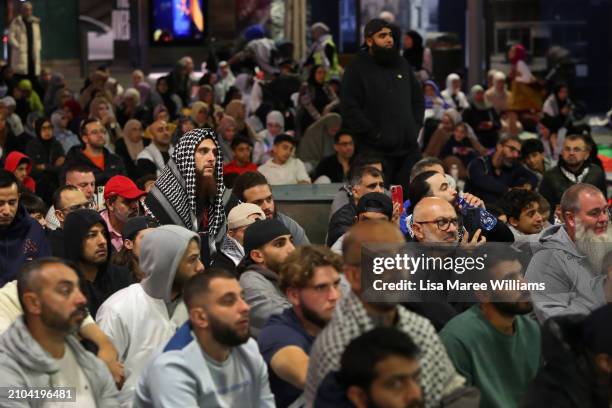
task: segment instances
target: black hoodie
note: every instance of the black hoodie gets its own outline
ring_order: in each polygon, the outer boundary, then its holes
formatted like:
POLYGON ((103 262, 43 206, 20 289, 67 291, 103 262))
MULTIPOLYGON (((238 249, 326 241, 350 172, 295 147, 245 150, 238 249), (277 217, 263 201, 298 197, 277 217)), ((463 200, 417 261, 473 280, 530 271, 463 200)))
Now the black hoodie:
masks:
POLYGON ((83 243, 90 228, 95 224, 101 224, 104 229, 104 233, 107 239, 108 253, 107 262, 99 266, 97 274, 93 282, 87 281, 81 274, 82 288, 88 299, 89 312, 94 317, 100 305, 110 296, 117 291, 128 286, 132 283, 131 273, 125 268, 110 263, 110 256, 112 249, 110 237, 106 224, 101 216, 94 210, 81 209, 70 213, 66 218, 64 228, 65 240, 64 238, 65 258, 77 263, 82 259, 83 243))

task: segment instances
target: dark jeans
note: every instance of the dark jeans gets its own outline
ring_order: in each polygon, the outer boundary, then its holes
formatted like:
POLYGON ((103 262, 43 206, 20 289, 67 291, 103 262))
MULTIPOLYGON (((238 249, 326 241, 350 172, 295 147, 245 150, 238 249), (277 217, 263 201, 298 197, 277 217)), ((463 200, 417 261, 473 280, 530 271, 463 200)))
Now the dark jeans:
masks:
POLYGON ((409 183, 411 170, 415 163, 423 157, 417 146, 414 151, 405 155, 399 156, 383 156, 384 162, 384 170, 385 184, 388 185, 394 184, 395 185, 402 185, 403 189, 404 200, 406 200, 408 196, 409 183))

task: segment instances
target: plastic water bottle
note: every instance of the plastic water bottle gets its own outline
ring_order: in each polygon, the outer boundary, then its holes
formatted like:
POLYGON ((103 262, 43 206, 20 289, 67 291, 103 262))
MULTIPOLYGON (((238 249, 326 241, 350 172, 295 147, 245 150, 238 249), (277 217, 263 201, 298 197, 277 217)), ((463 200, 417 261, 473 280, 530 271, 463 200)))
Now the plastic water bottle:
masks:
MULTIPOLYGON (((486 231, 491 231, 496 225, 498 221, 497 217, 490 213, 484 208, 478 208, 479 212, 480 228, 486 231)), ((476 207, 469 205, 466 200, 461 196, 457 196, 457 202, 460 212, 465 216, 468 210, 476 207)))

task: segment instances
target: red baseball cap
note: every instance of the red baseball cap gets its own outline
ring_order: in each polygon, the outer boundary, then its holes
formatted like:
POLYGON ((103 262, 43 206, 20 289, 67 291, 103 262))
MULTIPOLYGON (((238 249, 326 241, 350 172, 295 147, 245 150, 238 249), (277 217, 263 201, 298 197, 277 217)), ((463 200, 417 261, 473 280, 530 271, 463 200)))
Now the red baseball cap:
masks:
POLYGON ((121 175, 117 175, 110 178, 106 184, 104 190, 104 199, 107 200, 112 197, 117 195, 129 200, 136 199, 146 194, 146 192, 139 189, 133 181, 129 178, 121 175))

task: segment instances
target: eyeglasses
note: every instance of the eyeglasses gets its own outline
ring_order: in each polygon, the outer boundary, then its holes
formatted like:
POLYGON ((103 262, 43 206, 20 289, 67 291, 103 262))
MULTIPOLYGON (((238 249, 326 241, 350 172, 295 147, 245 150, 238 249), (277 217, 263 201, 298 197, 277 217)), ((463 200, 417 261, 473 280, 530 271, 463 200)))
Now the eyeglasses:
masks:
POLYGON ((89 202, 85 203, 83 203, 77 204, 59 209, 56 209, 59 211, 68 213, 81 209, 92 209, 93 207, 93 203, 89 202))
POLYGON ((581 153, 586 151, 586 149, 578 148, 563 147, 563 152, 570 153, 581 153))
POLYGON ((88 131, 88 135, 95 135, 93 136, 101 135, 105 135, 108 133, 106 129, 104 128, 100 129, 95 129, 89 132, 88 131))
POLYGON ((515 147, 510 145, 505 144, 501 146, 508 148, 512 153, 516 153, 520 154, 521 150, 515 147))
POLYGON ((414 221, 414 223, 421 224, 435 224, 440 231, 447 231, 449 228, 451 224, 456 227, 458 226, 459 222, 458 223, 458 218, 454 217, 456 218, 439 218, 435 220, 427 221, 414 221))

